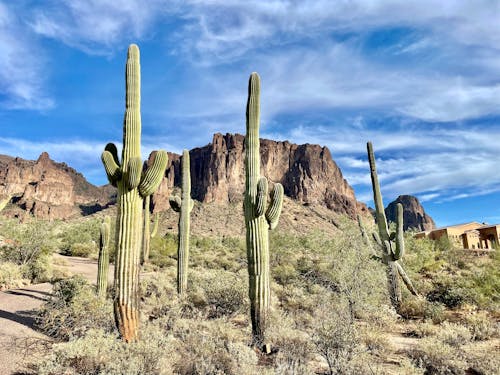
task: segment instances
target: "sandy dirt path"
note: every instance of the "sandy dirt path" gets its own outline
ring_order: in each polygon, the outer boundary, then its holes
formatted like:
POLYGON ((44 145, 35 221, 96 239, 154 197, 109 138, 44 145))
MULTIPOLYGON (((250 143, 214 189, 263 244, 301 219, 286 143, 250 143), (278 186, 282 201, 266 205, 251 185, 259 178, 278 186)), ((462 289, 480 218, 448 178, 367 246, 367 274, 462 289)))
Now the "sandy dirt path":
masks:
MULTIPOLYGON (((33 329, 35 312, 51 296, 52 285, 48 282, 0 292, 0 375, 24 374, 27 370, 25 362, 37 348, 44 343, 50 343, 51 339, 33 329)), ((55 264, 54 268, 73 274, 81 274, 94 284, 97 276, 97 262, 86 258, 54 256, 55 264)), ((114 275, 111 268, 109 274, 114 275)))

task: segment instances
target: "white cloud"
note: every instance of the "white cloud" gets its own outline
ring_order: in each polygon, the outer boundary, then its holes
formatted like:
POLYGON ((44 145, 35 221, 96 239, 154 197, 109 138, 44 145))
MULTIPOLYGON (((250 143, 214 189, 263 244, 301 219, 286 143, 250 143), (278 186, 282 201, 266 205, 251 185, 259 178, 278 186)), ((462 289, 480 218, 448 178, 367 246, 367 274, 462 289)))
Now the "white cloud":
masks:
POLYGON ((0 2, 0 97, 4 95, 5 99, 0 99, 0 106, 9 109, 16 109, 23 108, 43 110, 51 108, 54 104, 52 99, 48 96, 45 87, 45 76, 43 73, 44 52, 37 49, 36 45, 30 37, 24 31, 18 17, 5 5, 0 2))
POLYGON ((36 8, 32 11, 30 25, 33 31, 40 35, 60 40, 70 46, 79 48, 90 54, 106 54, 115 49, 117 44, 127 40, 131 42, 144 38, 148 32, 152 30, 156 20, 165 13, 168 8, 164 7, 168 2, 153 0, 149 1, 129 0, 104 1, 100 0, 64 0, 60 1, 48 1, 41 7, 36 8))

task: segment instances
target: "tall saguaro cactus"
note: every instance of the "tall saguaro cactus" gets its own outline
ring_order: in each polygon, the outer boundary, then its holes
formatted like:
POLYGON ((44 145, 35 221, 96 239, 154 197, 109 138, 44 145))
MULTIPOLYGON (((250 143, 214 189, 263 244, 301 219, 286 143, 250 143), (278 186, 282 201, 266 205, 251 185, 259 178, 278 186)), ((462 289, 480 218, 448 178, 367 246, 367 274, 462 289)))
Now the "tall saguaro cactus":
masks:
POLYGON ((382 259, 387 266, 388 285, 391 302, 398 313, 400 310, 401 302, 401 290, 399 284, 398 274, 401 276, 406 286, 412 294, 417 295, 418 294, 411 281, 402 267, 398 262, 404 254, 403 207, 399 202, 397 205, 397 213, 396 232, 389 234, 388 226, 375 164, 375 158, 371 142, 367 142, 367 148, 376 213, 376 218, 378 230, 378 234, 374 232, 374 238, 376 242, 382 250, 382 259))
POLYGON ((177 283, 178 294, 183 295, 187 288, 187 280, 189 256, 190 215, 195 202, 191 198, 190 158, 188 150, 183 150, 182 161, 182 171, 181 178, 182 182, 181 193, 181 197, 177 196, 172 196, 169 200, 171 206, 175 211, 180 213, 178 227, 179 236, 178 247, 178 260, 177 283))
POLYGON ((126 108, 124 117, 122 158, 120 163, 116 146, 110 142, 106 147, 101 157, 110 183, 118 188, 117 232, 116 236, 115 289, 114 308, 116 324, 122 337, 127 343, 137 339, 139 319, 139 269, 141 246, 143 236, 142 213, 143 199, 153 193, 158 187, 164 175, 168 158, 167 154, 164 150, 156 152, 154 160, 148 169, 144 173, 140 150, 141 132, 140 96, 140 55, 138 47, 133 44, 129 46, 126 67, 126 108))
POLYGON ((245 161, 246 175, 244 205, 249 282, 249 296, 250 300, 253 341, 258 346, 265 344, 265 334, 270 303, 270 276, 268 231, 273 229, 277 226, 282 207, 284 190, 282 184, 276 183, 271 193, 271 201, 267 208, 268 190, 268 182, 266 178, 260 176, 259 126, 260 122, 260 76, 256 73, 252 73, 249 78, 248 97, 246 116, 245 161))
POLYGON ((97 295, 102 298, 105 298, 107 290, 109 269, 109 253, 110 231, 110 218, 106 217, 101 225, 100 231, 99 250, 98 266, 97 281, 97 295))

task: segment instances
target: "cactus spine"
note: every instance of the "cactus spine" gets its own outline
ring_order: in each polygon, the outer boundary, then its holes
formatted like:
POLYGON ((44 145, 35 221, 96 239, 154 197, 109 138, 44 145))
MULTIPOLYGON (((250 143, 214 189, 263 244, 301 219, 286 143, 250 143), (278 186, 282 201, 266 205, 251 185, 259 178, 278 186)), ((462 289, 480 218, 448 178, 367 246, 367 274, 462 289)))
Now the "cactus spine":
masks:
POLYGON ((249 296, 250 300, 253 341, 258 346, 265 344, 265 333, 270 302, 270 276, 268 231, 274 229, 278 222, 282 207, 283 199, 283 188, 281 184, 276 183, 271 193, 271 201, 267 211, 268 180, 264 177, 260 177, 259 131, 260 115, 260 76, 256 73, 252 73, 249 79, 248 98, 246 116, 245 159, 246 175, 244 205, 246 232, 246 239, 249 281, 249 296))
POLYGON ((183 295, 187 288, 187 280, 189 256, 189 245, 190 223, 190 213, 194 205, 194 201, 191 197, 190 158, 188 150, 183 150, 182 161, 182 174, 181 178, 182 180, 181 197, 177 196, 173 196, 169 199, 171 207, 176 211, 180 213, 178 227, 179 236, 178 247, 178 259, 177 282, 177 289, 179 294, 183 295))
POLYGON ((418 296, 418 294, 411 281, 402 267, 398 262, 404 254, 403 217, 403 207, 399 202, 397 205, 397 213, 396 232, 389 234, 381 192, 377 174, 373 149, 371 142, 367 142, 367 148, 376 213, 376 218, 378 230, 378 234, 374 232, 374 238, 376 242, 382 250, 382 259, 387 267, 388 286, 391 302, 397 312, 400 313, 401 299, 401 291, 399 283, 398 274, 400 275, 411 293, 418 296))
POLYGON ((98 264, 97 283, 97 295, 105 300, 106 297, 107 287, 108 283, 109 263, 109 253, 110 231, 110 218, 106 217, 101 225, 100 231, 99 252, 98 264))
POLYGON ((143 173, 140 148, 141 134, 140 93, 140 53, 138 47, 133 44, 129 46, 126 67, 126 109, 124 117, 122 158, 120 163, 116 146, 110 142, 102 154, 102 160, 110 183, 118 188, 118 200, 115 273, 115 291, 114 304, 115 320, 120 333, 125 342, 137 340, 139 319, 139 266, 143 231, 142 214, 143 199, 153 193, 158 187, 165 172, 168 157, 166 151, 158 151, 150 167, 143 173))

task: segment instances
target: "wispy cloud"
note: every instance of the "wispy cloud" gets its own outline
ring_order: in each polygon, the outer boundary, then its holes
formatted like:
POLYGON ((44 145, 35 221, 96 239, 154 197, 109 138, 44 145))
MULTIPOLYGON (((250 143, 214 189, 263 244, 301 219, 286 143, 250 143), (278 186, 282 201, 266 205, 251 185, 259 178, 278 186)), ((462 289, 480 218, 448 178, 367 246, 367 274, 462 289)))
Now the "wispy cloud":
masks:
POLYGON ((45 86, 45 76, 42 72, 44 57, 44 52, 37 49, 36 44, 32 39, 23 29, 21 21, 18 16, 7 6, 0 2, 0 106, 9 109, 16 109, 23 108, 43 110, 50 108, 54 105, 53 101, 47 94, 45 86))

